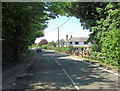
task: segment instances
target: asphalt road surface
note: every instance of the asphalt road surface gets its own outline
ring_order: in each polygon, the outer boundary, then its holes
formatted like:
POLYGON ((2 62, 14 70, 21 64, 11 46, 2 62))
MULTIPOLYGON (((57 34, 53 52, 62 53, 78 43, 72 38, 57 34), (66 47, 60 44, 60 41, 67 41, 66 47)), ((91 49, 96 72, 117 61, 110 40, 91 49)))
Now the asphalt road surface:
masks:
POLYGON ((36 51, 35 56, 35 62, 23 73, 12 83, 11 88, 12 89, 74 89, 78 90, 83 89, 118 89, 118 76, 112 73, 110 73, 90 64, 88 64, 84 62, 74 58, 68 55, 60 54, 54 52, 45 51, 38 53, 36 51))

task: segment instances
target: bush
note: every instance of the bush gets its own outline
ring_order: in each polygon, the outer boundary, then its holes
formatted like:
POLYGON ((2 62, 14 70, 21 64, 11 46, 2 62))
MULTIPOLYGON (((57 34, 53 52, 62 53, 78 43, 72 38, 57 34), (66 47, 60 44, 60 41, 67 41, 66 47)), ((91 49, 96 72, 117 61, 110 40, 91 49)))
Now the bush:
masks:
POLYGON ((80 50, 83 51, 84 47, 80 47, 80 50))
POLYGON ((105 58, 104 62, 105 60, 105 64, 106 63, 117 66, 120 66, 120 60, 119 62, 120 58, 120 45, 119 47, 120 42, 119 39, 120 41, 120 37, 119 33, 120 35, 120 30, 118 29, 117 31, 117 29, 113 27, 109 33, 107 33, 107 35, 105 39, 102 44, 102 51, 105 58))
POLYGON ((47 44, 47 49, 50 50, 52 50, 53 46, 48 46, 47 44))
POLYGON ((42 45, 41 48, 43 49, 47 49, 47 45, 42 45))
POLYGON ((72 52, 73 48, 73 45, 71 44, 70 43, 67 47, 66 51, 68 52, 72 52))
POLYGON ((47 45, 47 49, 49 50, 53 50, 53 48, 57 45, 53 42, 49 42, 47 45))
POLYGON ((101 45, 99 45, 91 44, 91 46, 89 50, 92 52, 97 51, 97 52, 101 52, 101 45))
POLYGON ((66 48, 64 47, 57 47, 56 46, 55 51, 65 53, 66 52, 66 48))

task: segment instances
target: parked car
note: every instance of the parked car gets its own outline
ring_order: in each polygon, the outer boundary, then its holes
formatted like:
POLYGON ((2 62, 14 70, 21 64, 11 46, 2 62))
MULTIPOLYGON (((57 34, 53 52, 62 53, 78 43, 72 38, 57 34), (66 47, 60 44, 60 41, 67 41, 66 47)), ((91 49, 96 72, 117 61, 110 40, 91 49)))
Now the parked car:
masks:
POLYGON ((37 52, 42 52, 42 50, 39 46, 37 49, 37 52))

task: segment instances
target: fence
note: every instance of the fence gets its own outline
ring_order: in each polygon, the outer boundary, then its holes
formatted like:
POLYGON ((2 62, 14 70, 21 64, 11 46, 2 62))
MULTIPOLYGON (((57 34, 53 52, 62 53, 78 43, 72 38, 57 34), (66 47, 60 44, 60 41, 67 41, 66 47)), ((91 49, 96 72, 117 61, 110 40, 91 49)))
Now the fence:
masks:
POLYGON ((105 58, 103 56, 102 58, 102 53, 100 52, 90 52, 89 50, 85 50, 81 51, 75 50, 77 51, 72 51, 72 55, 73 54, 77 56, 81 56, 79 57, 90 59, 88 58, 93 58, 94 60, 98 60, 98 59, 103 62, 105 58))

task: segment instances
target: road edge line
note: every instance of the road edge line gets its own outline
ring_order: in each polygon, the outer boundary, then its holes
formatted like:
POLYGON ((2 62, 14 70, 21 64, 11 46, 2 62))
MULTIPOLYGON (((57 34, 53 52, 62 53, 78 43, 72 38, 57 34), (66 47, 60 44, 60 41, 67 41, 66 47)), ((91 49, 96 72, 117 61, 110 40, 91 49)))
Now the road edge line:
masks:
MULTIPOLYGON (((118 74, 109 70, 103 68, 92 64, 84 61, 81 61, 81 60, 76 58, 72 56, 71 57, 76 59, 80 61, 93 66, 95 67, 99 67, 98 68, 103 70, 104 71, 108 72, 120 77, 120 74, 118 74)), ((75 59, 75 61, 76 61, 76 60, 75 59)))
POLYGON ((54 56, 50 57, 62 68, 63 72, 65 73, 72 83, 77 90, 81 90, 80 89, 72 79, 68 74, 65 69, 60 66, 60 65, 57 61, 57 60, 52 57, 54 56))

